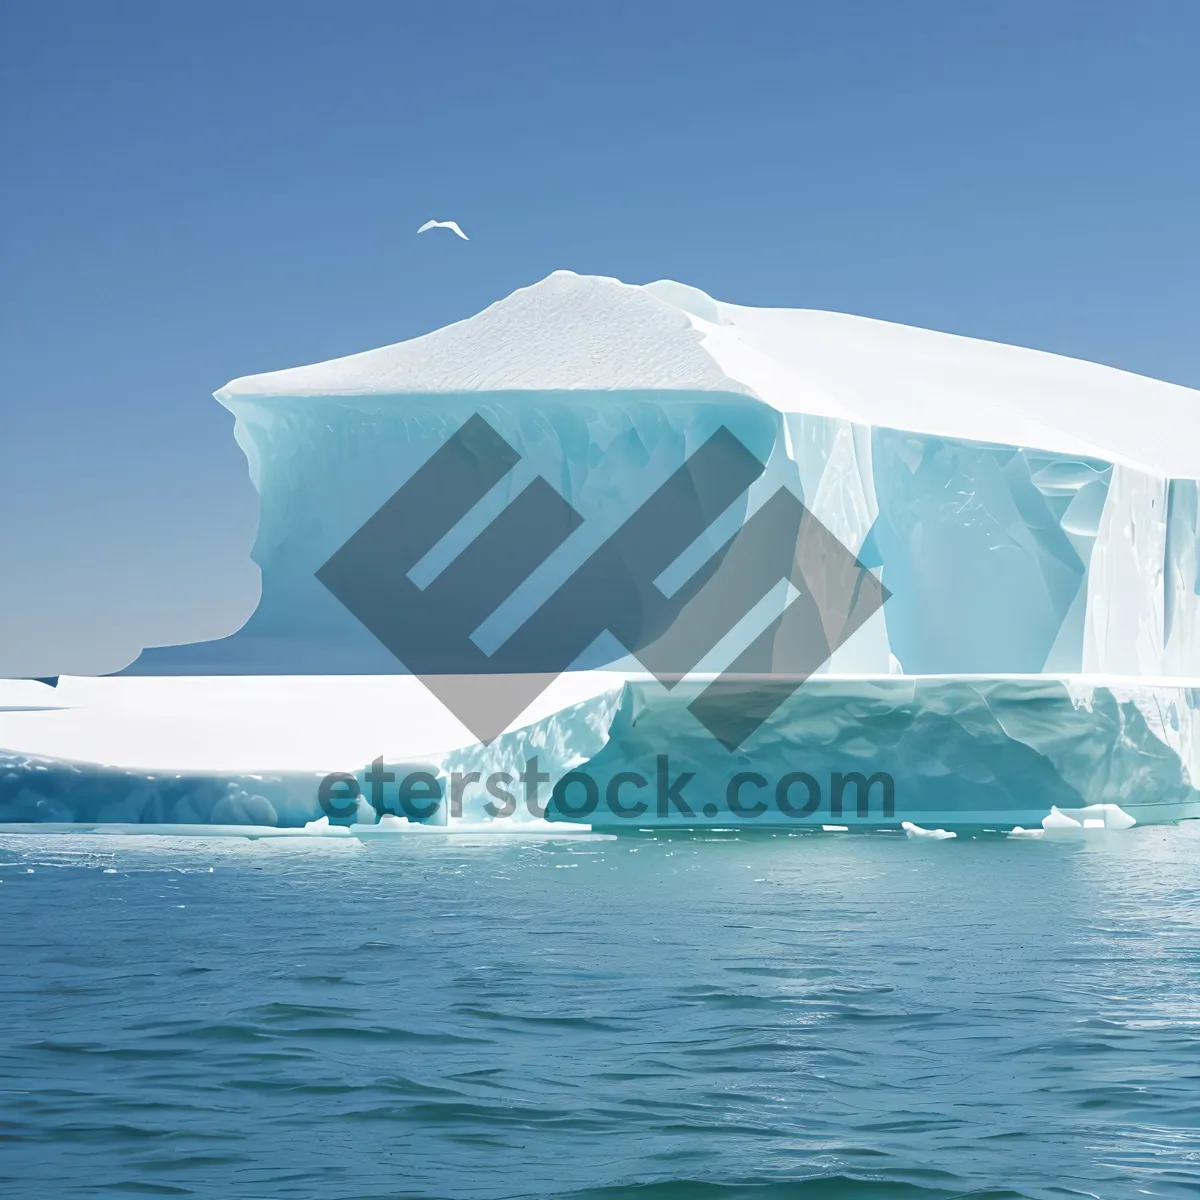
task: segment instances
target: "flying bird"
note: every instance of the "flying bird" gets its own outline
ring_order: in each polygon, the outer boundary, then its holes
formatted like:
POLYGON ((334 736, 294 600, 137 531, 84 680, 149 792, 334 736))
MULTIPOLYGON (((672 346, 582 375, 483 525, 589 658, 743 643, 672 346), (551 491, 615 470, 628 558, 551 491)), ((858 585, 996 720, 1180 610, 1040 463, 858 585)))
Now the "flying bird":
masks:
POLYGON ((445 228, 452 231, 464 240, 470 240, 455 221, 447 221, 429 220, 420 227, 417 232, 422 233, 434 228, 445 228))

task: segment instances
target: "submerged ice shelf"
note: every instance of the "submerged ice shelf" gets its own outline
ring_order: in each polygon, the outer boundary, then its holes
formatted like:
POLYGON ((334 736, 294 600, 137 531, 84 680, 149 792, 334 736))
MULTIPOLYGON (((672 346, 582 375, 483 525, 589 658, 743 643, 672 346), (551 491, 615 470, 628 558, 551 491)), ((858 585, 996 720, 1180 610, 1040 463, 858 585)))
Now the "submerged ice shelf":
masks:
MULTIPOLYGON (((1142 824, 1200 815, 1200 395, 1188 389, 1057 356, 833 313, 731 306, 673 281, 634 286, 561 271, 468 319, 411 341, 324 363, 233 380, 216 395, 230 411, 262 506, 253 556, 262 573, 262 600, 242 629, 216 642, 148 649, 116 679, 0 683, 0 820, 300 828, 323 817, 317 786, 331 771, 362 777, 375 758, 389 774, 431 773, 448 796, 455 777, 480 776, 423 820, 487 824, 490 776, 519 774, 536 756, 543 799, 503 820, 537 819, 556 783, 567 783, 546 814, 609 830, 659 824, 821 828, 1034 829, 1046 818, 1113 804, 1142 824), (499 597, 474 634, 481 647, 498 644, 704 442, 724 427, 763 464, 762 474, 684 558, 693 572, 781 488, 790 490, 889 590, 892 597, 732 755, 687 710, 689 698, 729 661, 707 661, 669 693, 603 636, 490 746, 475 740, 316 578, 315 572, 470 416, 482 415, 520 460, 418 566, 433 579, 539 476, 576 512, 579 526, 513 593, 499 597)), ((742 644, 790 602, 781 587, 729 634, 742 644)), ((729 691, 729 705, 759 706, 772 685, 760 679, 729 691)), ((365 794, 345 821, 375 822, 365 794)))
MULTIPOLYGON (((1037 829, 1054 808, 1071 814, 1090 805, 1116 805, 1140 825, 1200 817, 1200 691, 1165 681, 1107 680, 1081 686, 1078 680, 1052 677, 814 677, 732 756, 693 719, 685 705, 703 681, 685 682, 669 693, 647 676, 602 672, 564 676, 542 702, 542 716, 484 747, 451 718, 405 722, 424 705, 422 684, 411 677, 222 680, 218 678, 62 680, 61 707, 0 713, 0 744, 21 743, 25 750, 0 752, 0 821, 258 826, 299 829, 326 816, 319 799, 320 780, 332 772, 354 777, 362 796, 344 808, 343 823, 376 824, 370 765, 378 757, 383 811, 403 815, 397 791, 405 779, 428 776, 437 782, 433 804, 421 789, 419 819, 482 826, 507 809, 489 783, 513 796, 512 812, 495 823, 497 829, 547 816, 613 832, 650 827, 859 828, 1037 829), (530 793, 521 775, 537 776, 530 793)), ((751 685, 729 702, 753 703, 751 685)))

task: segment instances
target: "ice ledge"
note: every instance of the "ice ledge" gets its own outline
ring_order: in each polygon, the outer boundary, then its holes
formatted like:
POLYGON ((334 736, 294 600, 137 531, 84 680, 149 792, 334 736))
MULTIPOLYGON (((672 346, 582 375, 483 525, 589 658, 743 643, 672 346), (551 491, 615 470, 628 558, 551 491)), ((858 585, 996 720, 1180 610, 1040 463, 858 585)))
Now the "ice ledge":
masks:
MULTIPOLYGON (((462 792, 460 813, 437 811, 434 819, 488 823, 486 780, 501 773, 515 779, 534 757, 546 780, 539 799, 551 820, 568 817, 609 833, 645 827, 874 828, 1036 830, 1055 808, 1084 827, 1090 805, 1116 806, 1140 825, 1200 817, 1197 748, 1200 744, 1200 684, 1094 678, 1081 680, 1043 676, 823 676, 810 679, 732 756, 691 717, 686 705, 706 681, 685 681, 669 692, 645 677, 596 672, 565 678, 529 721, 486 747, 458 734, 412 677, 62 680, 61 707, 0 712, 0 821, 239 825, 298 828, 323 817, 318 788, 324 774, 343 771, 361 779, 375 757, 396 774, 430 773, 448 795, 453 776, 479 778, 462 792), (633 772, 645 785, 619 794, 622 804, 644 795, 647 809, 631 819, 608 803, 615 780, 633 772), (578 811, 589 791, 578 776, 592 780, 600 806, 593 812, 578 811), (577 789, 553 800, 553 788, 573 773, 577 789), (179 739, 164 745, 161 734, 175 726, 179 739)), ((374 824, 366 783, 352 820, 374 824)), ((542 816, 519 806, 510 821, 542 816)))

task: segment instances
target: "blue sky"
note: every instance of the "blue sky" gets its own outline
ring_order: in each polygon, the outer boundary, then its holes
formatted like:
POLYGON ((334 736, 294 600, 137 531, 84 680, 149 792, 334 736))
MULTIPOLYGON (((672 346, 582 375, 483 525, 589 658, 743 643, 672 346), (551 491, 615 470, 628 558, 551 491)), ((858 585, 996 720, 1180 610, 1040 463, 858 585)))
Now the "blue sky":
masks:
POLYGON ((0 673, 94 672, 119 668, 143 645, 229 633, 253 608, 256 580, 247 566, 256 506, 228 416, 210 396, 226 379, 398 341, 462 317, 560 267, 642 282, 670 276, 734 302, 836 309, 1061 352, 1200 387, 1200 72, 1200 4, 1179 2, 833 3, 598 2, 506 3, 27 3, 0 3, 0 226, 5 284, 0 315, 0 673), (473 239, 414 234, 427 217, 457 218, 473 239))

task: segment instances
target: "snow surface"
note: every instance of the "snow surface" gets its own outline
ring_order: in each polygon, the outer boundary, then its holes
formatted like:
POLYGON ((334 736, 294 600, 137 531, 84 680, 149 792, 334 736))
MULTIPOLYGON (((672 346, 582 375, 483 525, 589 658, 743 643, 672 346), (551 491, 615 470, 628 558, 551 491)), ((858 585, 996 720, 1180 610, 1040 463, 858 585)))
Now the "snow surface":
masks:
POLYGON ((1192 389, 1068 357, 846 314, 804 309, 766 309, 718 302, 697 289, 670 280, 634 286, 613 279, 558 271, 538 283, 516 291, 479 314, 412 340, 331 361, 234 379, 216 394, 223 403, 251 397, 281 397, 430 394, 472 391, 577 390, 711 390, 749 393, 783 411, 842 417, 864 424, 1104 458, 1168 476, 1200 478, 1200 396, 1192 389))
MULTIPOLYGON (((381 755, 389 762, 433 756, 475 744, 476 739, 449 710, 434 700, 420 680, 407 674, 358 677, 308 676, 62 677, 56 690, 29 680, 0 680, 0 749, 17 748, 29 755, 153 771, 255 772, 284 770, 326 772, 360 766, 381 755)), ((511 726, 520 728, 619 687, 627 674, 565 672, 511 726)))
POLYGON ((475 316, 405 342, 322 363, 236 379, 216 393, 221 403, 252 397, 435 394, 476 391, 667 389, 676 390, 746 390, 731 383, 701 345, 703 338, 686 313, 655 298, 648 290, 607 279, 558 271, 539 284, 518 290, 475 316))

